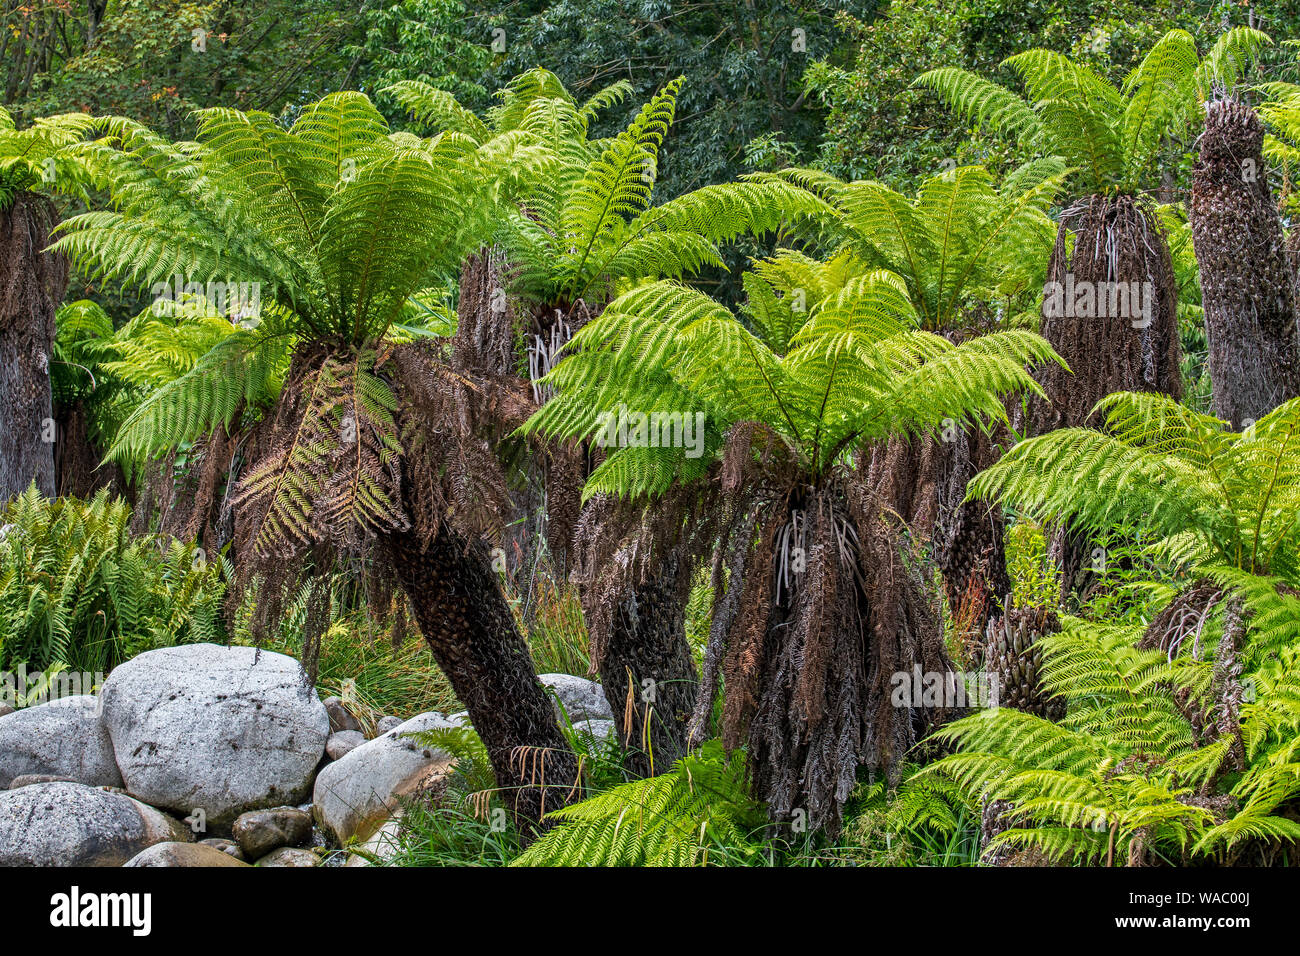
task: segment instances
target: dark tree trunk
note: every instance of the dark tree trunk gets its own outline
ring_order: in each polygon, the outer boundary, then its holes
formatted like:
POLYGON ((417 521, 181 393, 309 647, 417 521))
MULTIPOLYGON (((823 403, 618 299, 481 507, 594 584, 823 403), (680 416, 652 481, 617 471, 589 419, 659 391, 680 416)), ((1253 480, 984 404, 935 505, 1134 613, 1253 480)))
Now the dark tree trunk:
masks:
POLYGON ((118 496, 129 496, 129 487, 118 465, 104 463, 100 450, 90 435, 84 401, 79 400, 71 405, 57 409, 58 437, 55 449, 56 493, 60 496, 88 498, 105 486, 118 496))
POLYGON ((1295 284, 1279 219, 1267 181, 1267 167, 1262 154, 1263 126, 1252 107, 1228 98, 1210 104, 1196 162, 1190 209, 1190 224, 1200 272, 1214 413, 1239 430, 1300 393, 1300 346, 1297 342, 1295 284))
MULTIPOLYGON (((1048 269, 1041 332, 1068 364, 1070 372, 1053 363, 1040 368, 1036 376, 1047 398, 1031 397, 1028 422, 1031 434, 1039 435, 1061 428, 1099 425, 1092 411, 1099 400, 1118 391, 1159 392, 1178 400, 1182 398, 1181 353, 1177 317, 1176 288, 1169 248, 1163 231, 1142 201, 1126 196, 1094 196, 1064 214, 1048 269), (1067 223, 1078 222, 1072 252, 1067 255, 1067 223)), ((1053 544, 1062 568, 1062 598, 1085 591, 1091 579, 1090 542, 1067 530, 1061 530, 1053 544)))
POLYGON ((675 559, 667 561, 660 574, 634 589, 615 611, 599 668, 603 689, 612 709, 619 737, 629 747, 625 767, 639 776, 648 776, 665 771, 687 752, 687 725, 696 700, 699 684, 691 648, 685 634, 684 613, 685 598, 680 567, 675 559))
POLYGON ((0 502, 25 490, 34 481, 42 495, 55 495, 54 443, 56 439, 49 369, 55 334, 55 312, 66 287, 68 268, 64 257, 45 251, 57 216, 48 200, 32 193, 19 192, 8 209, 0 209, 0 502))
POLYGON ((1037 378, 1047 395, 1047 400, 1031 399, 1030 422, 1034 435, 1062 428, 1096 424, 1090 412, 1099 400, 1117 391, 1160 392, 1177 399, 1182 398, 1181 353, 1177 322, 1176 289, 1169 250, 1163 231, 1139 202, 1127 197, 1092 196, 1080 206, 1072 254, 1067 256, 1067 217, 1063 218, 1048 270, 1048 285, 1063 290, 1059 300, 1045 294, 1042 333, 1069 365, 1070 372, 1053 363, 1040 369, 1037 378), (1137 306, 1110 298, 1121 289, 1142 296, 1137 306), (1093 290, 1091 306, 1083 292, 1093 290))
POLYGON ((976 429, 954 429, 951 441, 945 443, 942 471, 939 484, 938 514, 932 537, 932 550, 941 573, 948 606, 960 636, 964 638, 973 657, 977 657, 990 621, 999 614, 1001 602, 1012 589, 1006 566, 1005 539, 1006 519, 1001 507, 984 501, 964 502, 968 482, 980 471, 994 464, 999 456, 996 437, 976 429))
POLYGON ((487 749, 504 802, 512 808, 524 831, 541 820, 542 814, 569 803, 576 780, 576 762, 559 728, 552 704, 537 679, 529 652, 502 594, 484 548, 445 529, 425 544, 413 531, 390 536, 395 573, 407 595, 421 631, 487 749))

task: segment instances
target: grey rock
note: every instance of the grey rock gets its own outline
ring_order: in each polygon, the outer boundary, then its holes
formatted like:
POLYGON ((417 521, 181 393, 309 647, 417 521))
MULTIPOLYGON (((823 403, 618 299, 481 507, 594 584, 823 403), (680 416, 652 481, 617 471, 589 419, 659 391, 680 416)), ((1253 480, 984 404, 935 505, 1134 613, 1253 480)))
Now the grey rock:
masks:
POLYGON ((613 719, 613 713, 600 684, 574 675, 555 673, 538 675, 540 682, 558 700, 557 715, 561 704, 570 722, 576 724, 581 721, 592 719, 613 719))
POLYGON ((0 703, 0 717, 2 717, 15 712, 15 708, 11 705, 6 703, 0 703))
POLYGON ((326 752, 331 760, 338 760, 357 747, 365 743, 366 739, 360 730, 346 730, 331 734, 326 744, 326 752))
POLYGON ((9 788, 14 778, 30 775, 41 775, 71 780, 91 786, 121 786, 123 781, 115 760, 112 743, 99 713, 99 699, 92 695, 77 695, 60 698, 37 706, 20 709, 0 718, 0 789, 9 788))
POLYGON ((321 860, 310 850, 287 847, 281 847, 256 862, 257 867, 316 867, 321 860))
POLYGON ((346 707, 342 699, 336 696, 327 697, 323 702, 330 719, 330 730, 332 734, 344 731, 355 731, 359 732, 363 730, 362 724, 346 707))
POLYGON ((164 842, 156 844, 141 852, 125 863, 123 867, 248 867, 247 863, 212 846, 205 843, 190 843, 164 842))
POLYGON ((328 734, 329 716, 296 659, 252 648, 197 644, 150 651, 122 664, 110 674, 102 690, 104 717, 127 791, 153 805, 187 814, 201 808, 210 824, 227 824, 245 811, 299 802, 309 793, 313 773, 322 756, 328 734))
POLYGON ((443 750, 423 747, 404 735, 408 733, 455 726, 441 714, 431 712, 414 718, 351 751, 340 760, 327 765, 318 775, 314 790, 314 816, 321 829, 341 846, 353 838, 364 841, 399 809, 401 799, 437 784, 448 772, 453 758, 443 750))
POLYGON ((573 724, 573 728, 576 734, 589 736, 596 741, 603 741, 616 733, 615 722, 611 719, 587 719, 589 720, 578 721, 573 724))
POLYGON ((40 783, 59 782, 79 782, 66 777, 48 774, 24 774, 14 778, 10 783, 8 789, 12 790, 16 790, 22 787, 40 783))
POLYGON ((242 814, 235 822, 232 829, 233 837, 248 859, 258 859, 281 847, 299 845, 307 841, 311 834, 312 819, 309 814, 291 807, 281 807, 276 809, 253 811, 242 814))
POLYGON ((449 715, 447 719, 454 724, 464 727, 468 727, 472 726, 468 713, 468 711, 463 711, 449 715))
POLYGON ((149 847, 160 842, 189 842, 189 832, 183 825, 155 809, 120 793, 70 782, 50 782, 0 793, 0 866, 119 866, 149 847))
POLYGON ((377 737, 401 725, 404 721, 399 717, 387 715, 380 718, 376 724, 376 735, 377 737))
POLYGON ((240 861, 245 861, 245 855, 239 845, 232 840, 214 837, 204 839, 198 842, 204 845, 214 848, 240 861))
POLYGON ((346 867, 360 867, 386 863, 392 860, 401 849, 399 837, 400 831, 400 818, 394 817, 386 822, 365 841, 352 847, 352 851, 344 865, 346 867))

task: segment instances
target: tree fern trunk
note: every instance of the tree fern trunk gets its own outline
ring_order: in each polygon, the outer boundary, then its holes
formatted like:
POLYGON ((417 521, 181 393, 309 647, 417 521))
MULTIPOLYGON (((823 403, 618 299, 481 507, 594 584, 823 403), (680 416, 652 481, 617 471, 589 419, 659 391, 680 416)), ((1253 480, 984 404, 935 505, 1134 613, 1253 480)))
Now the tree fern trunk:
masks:
POLYGON ((540 821, 543 813, 567 804, 576 779, 576 764, 557 723, 554 710, 537 679, 529 652, 502 595, 483 547, 445 529, 426 544, 412 531, 390 536, 395 572, 409 599, 418 624, 440 668, 446 674, 489 753, 502 800, 511 807, 525 832, 540 821))
POLYGON ((1178 399, 1182 397, 1181 354, 1177 320, 1176 289, 1168 245, 1162 229, 1140 202, 1125 196, 1091 196, 1077 208, 1078 215, 1064 217, 1048 267, 1048 282, 1078 291, 1088 287, 1099 293, 1121 285, 1151 295, 1149 315, 1123 314, 1122 310, 1094 307, 1091 315, 1084 314, 1077 297, 1068 309, 1045 309, 1040 331, 1069 365, 1070 372, 1053 363, 1042 368, 1037 377, 1048 398, 1032 398, 1030 422, 1035 435, 1061 428, 1096 424, 1090 413, 1100 399, 1116 391, 1157 391, 1178 399), (1078 223, 1072 251, 1067 254, 1067 224, 1070 220, 1078 223))
MULTIPOLYGON (((1032 397, 1029 409, 1030 432, 1037 435, 1062 428, 1098 425, 1091 409, 1105 396, 1118 391, 1159 392, 1180 400, 1183 394, 1175 280, 1166 237, 1147 206, 1131 197, 1093 195, 1063 216, 1047 274, 1049 288, 1065 290, 1052 309, 1050 296, 1045 295, 1041 333, 1069 365, 1070 372, 1051 362, 1036 374, 1047 398, 1032 397), (1113 308, 1112 294, 1122 289, 1130 292, 1128 308, 1113 308), (1071 251, 1067 242, 1069 222, 1078 223, 1071 251), (1086 308, 1086 290, 1093 292, 1091 308, 1086 308), (1139 296, 1135 309, 1131 293, 1139 296)), ((1091 579, 1090 543, 1064 530, 1058 535, 1055 547, 1061 558, 1063 598, 1086 590, 1091 579)))
POLYGON ((1214 413, 1238 429, 1300 393, 1300 346, 1297 342, 1295 283, 1277 213, 1267 181, 1267 166, 1262 155, 1263 125, 1250 106, 1228 99, 1210 104, 1195 167, 1190 213, 1193 241, 1200 272, 1214 413))
POLYGON ((932 551, 941 573, 949 610, 959 629, 974 650, 982 641, 988 624, 999 612, 1000 603, 1012 588, 1006 568, 1005 534, 1006 520, 1001 507, 982 501, 965 502, 967 484, 978 472, 994 464, 999 456, 994 438, 977 429, 957 429, 944 449, 943 468, 938 487, 938 513, 932 537, 932 551))
POLYGON ((46 198, 20 191, 8 209, 0 209, 0 502, 24 490, 34 481, 41 494, 55 495, 54 430, 49 369, 55 337, 55 311, 67 284, 67 264, 62 256, 44 251, 57 216, 46 198))
POLYGON ((687 752, 687 726, 698 692, 698 679, 690 646, 685 635, 685 600, 679 580, 681 573, 678 563, 671 559, 657 576, 632 590, 615 612, 599 669, 604 691, 613 711, 619 738, 628 745, 627 769, 641 777, 664 772, 687 752))

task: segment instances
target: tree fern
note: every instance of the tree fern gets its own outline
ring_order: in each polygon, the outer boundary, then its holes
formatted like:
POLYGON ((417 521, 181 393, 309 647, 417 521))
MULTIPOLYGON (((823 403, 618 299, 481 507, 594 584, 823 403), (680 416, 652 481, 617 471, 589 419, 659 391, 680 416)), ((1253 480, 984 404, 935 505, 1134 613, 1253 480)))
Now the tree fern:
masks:
POLYGON ((1195 105, 1217 91, 1234 84, 1270 39, 1254 28, 1236 27, 1222 34, 1204 58, 1199 58, 1193 37, 1184 30, 1173 30, 1160 38, 1119 88, 1087 66, 1054 51, 1034 49, 1011 56, 1003 63, 1019 76, 1025 96, 971 72, 954 67, 925 72, 916 82, 935 91, 963 118, 1007 139, 1019 141, 1030 155, 1059 157, 1076 171, 1073 189, 1080 195, 1111 192, 1135 194, 1152 180, 1155 160, 1163 138, 1184 128, 1192 118, 1195 105))

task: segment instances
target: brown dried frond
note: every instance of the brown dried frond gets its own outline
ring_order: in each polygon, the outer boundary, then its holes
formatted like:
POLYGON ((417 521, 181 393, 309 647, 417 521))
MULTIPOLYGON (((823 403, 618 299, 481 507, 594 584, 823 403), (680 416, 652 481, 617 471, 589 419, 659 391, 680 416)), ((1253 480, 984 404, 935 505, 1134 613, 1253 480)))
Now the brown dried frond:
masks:
POLYGON ((726 691, 722 716, 724 745, 730 750, 740 747, 758 701, 764 640, 770 627, 776 576, 775 555, 776 539, 786 519, 785 509, 779 502, 760 507, 757 524, 759 528, 757 546, 748 554, 740 581, 731 584, 740 592, 739 612, 725 641, 726 649, 723 668, 726 691))

